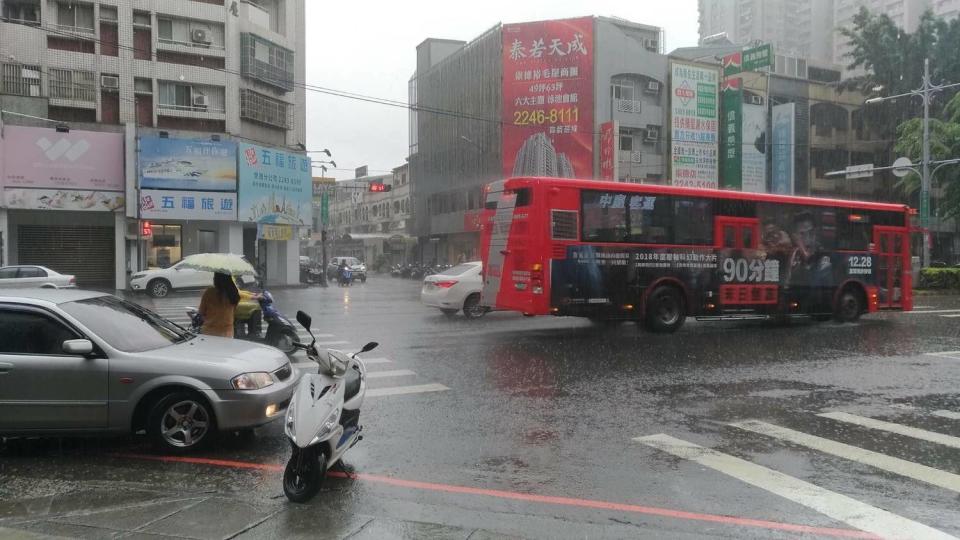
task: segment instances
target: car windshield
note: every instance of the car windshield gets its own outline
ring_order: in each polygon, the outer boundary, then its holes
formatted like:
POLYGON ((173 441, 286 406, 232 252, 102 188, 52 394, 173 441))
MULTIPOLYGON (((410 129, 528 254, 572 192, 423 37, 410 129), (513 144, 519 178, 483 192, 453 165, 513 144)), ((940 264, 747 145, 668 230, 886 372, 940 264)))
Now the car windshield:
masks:
POLYGON ((156 349, 189 340, 196 336, 187 330, 138 305, 110 296, 104 296, 60 304, 61 309, 76 319, 113 348, 126 352, 139 352, 156 349))

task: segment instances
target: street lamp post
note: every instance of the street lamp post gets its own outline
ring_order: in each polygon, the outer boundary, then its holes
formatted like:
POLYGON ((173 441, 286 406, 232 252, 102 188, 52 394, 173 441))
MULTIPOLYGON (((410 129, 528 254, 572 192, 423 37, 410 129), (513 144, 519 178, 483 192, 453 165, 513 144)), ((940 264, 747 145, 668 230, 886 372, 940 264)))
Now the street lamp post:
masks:
POLYGON ((866 100, 864 104, 872 104, 909 96, 920 96, 923 102, 922 135, 921 187, 920 208, 921 227, 923 234, 923 241, 921 249, 921 263, 923 267, 928 267, 930 263, 930 199, 931 179, 932 175, 930 169, 929 106, 933 95, 940 90, 960 86, 960 83, 933 85, 930 80, 929 69, 929 58, 924 60, 924 71, 921 88, 906 93, 885 97, 877 97, 866 100))

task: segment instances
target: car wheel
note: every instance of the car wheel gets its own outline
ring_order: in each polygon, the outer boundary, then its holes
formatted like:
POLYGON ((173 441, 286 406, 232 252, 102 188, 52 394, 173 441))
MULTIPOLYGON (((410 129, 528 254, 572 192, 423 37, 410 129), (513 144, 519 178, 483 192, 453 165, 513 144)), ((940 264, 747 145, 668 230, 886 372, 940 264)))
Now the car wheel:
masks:
POLYGON ((147 287, 147 290, 152 297, 161 298, 168 296, 170 292, 171 288, 170 282, 164 279, 155 279, 150 281, 147 287))
POLYGON ((212 438, 216 430, 216 422, 209 404, 196 393, 182 391, 168 394, 155 403, 148 416, 147 432, 158 450, 173 453, 185 453, 199 448, 212 438))
POLYGON ((662 286, 653 291, 646 301, 646 323, 651 330, 658 333, 672 333, 679 329, 684 323, 686 315, 683 299, 680 292, 677 288, 669 286, 662 286))
POLYGON ((480 294, 474 293, 469 295, 464 302, 463 309, 464 316, 469 319, 477 319, 482 317, 487 313, 488 309, 480 304, 480 294))
POLYGON ((446 316, 451 318, 456 316, 459 310, 457 309, 441 309, 440 311, 446 316))
POLYGON ((843 291, 838 299, 835 311, 835 317, 838 322, 854 322, 858 320, 863 310, 863 303, 862 296, 858 291, 848 288, 843 291))

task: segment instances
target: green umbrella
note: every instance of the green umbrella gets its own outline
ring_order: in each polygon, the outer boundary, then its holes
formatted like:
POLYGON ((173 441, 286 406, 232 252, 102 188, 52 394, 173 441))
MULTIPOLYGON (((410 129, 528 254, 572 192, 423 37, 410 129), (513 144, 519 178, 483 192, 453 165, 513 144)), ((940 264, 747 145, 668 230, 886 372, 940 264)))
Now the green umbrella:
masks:
POLYGON ((256 275, 256 270, 243 256, 234 254, 224 253, 206 253, 191 255, 183 259, 180 267, 204 271, 228 274, 233 276, 256 275))

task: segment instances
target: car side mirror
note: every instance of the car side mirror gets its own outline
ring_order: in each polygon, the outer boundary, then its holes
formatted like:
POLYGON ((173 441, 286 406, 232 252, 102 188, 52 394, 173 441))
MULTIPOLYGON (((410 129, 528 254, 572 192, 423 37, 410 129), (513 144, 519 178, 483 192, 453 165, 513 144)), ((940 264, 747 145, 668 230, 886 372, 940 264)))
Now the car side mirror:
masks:
POLYGON ((93 346, 92 342, 86 339, 76 339, 74 340, 67 340, 62 343, 62 351, 67 354, 84 356, 93 353, 93 346))
POLYGON ((363 353, 369 352, 378 346, 378 342, 369 342, 364 346, 360 352, 363 353))
POLYGON ((312 327, 312 318, 306 313, 302 311, 297 311, 296 319, 304 328, 309 329, 312 327))

